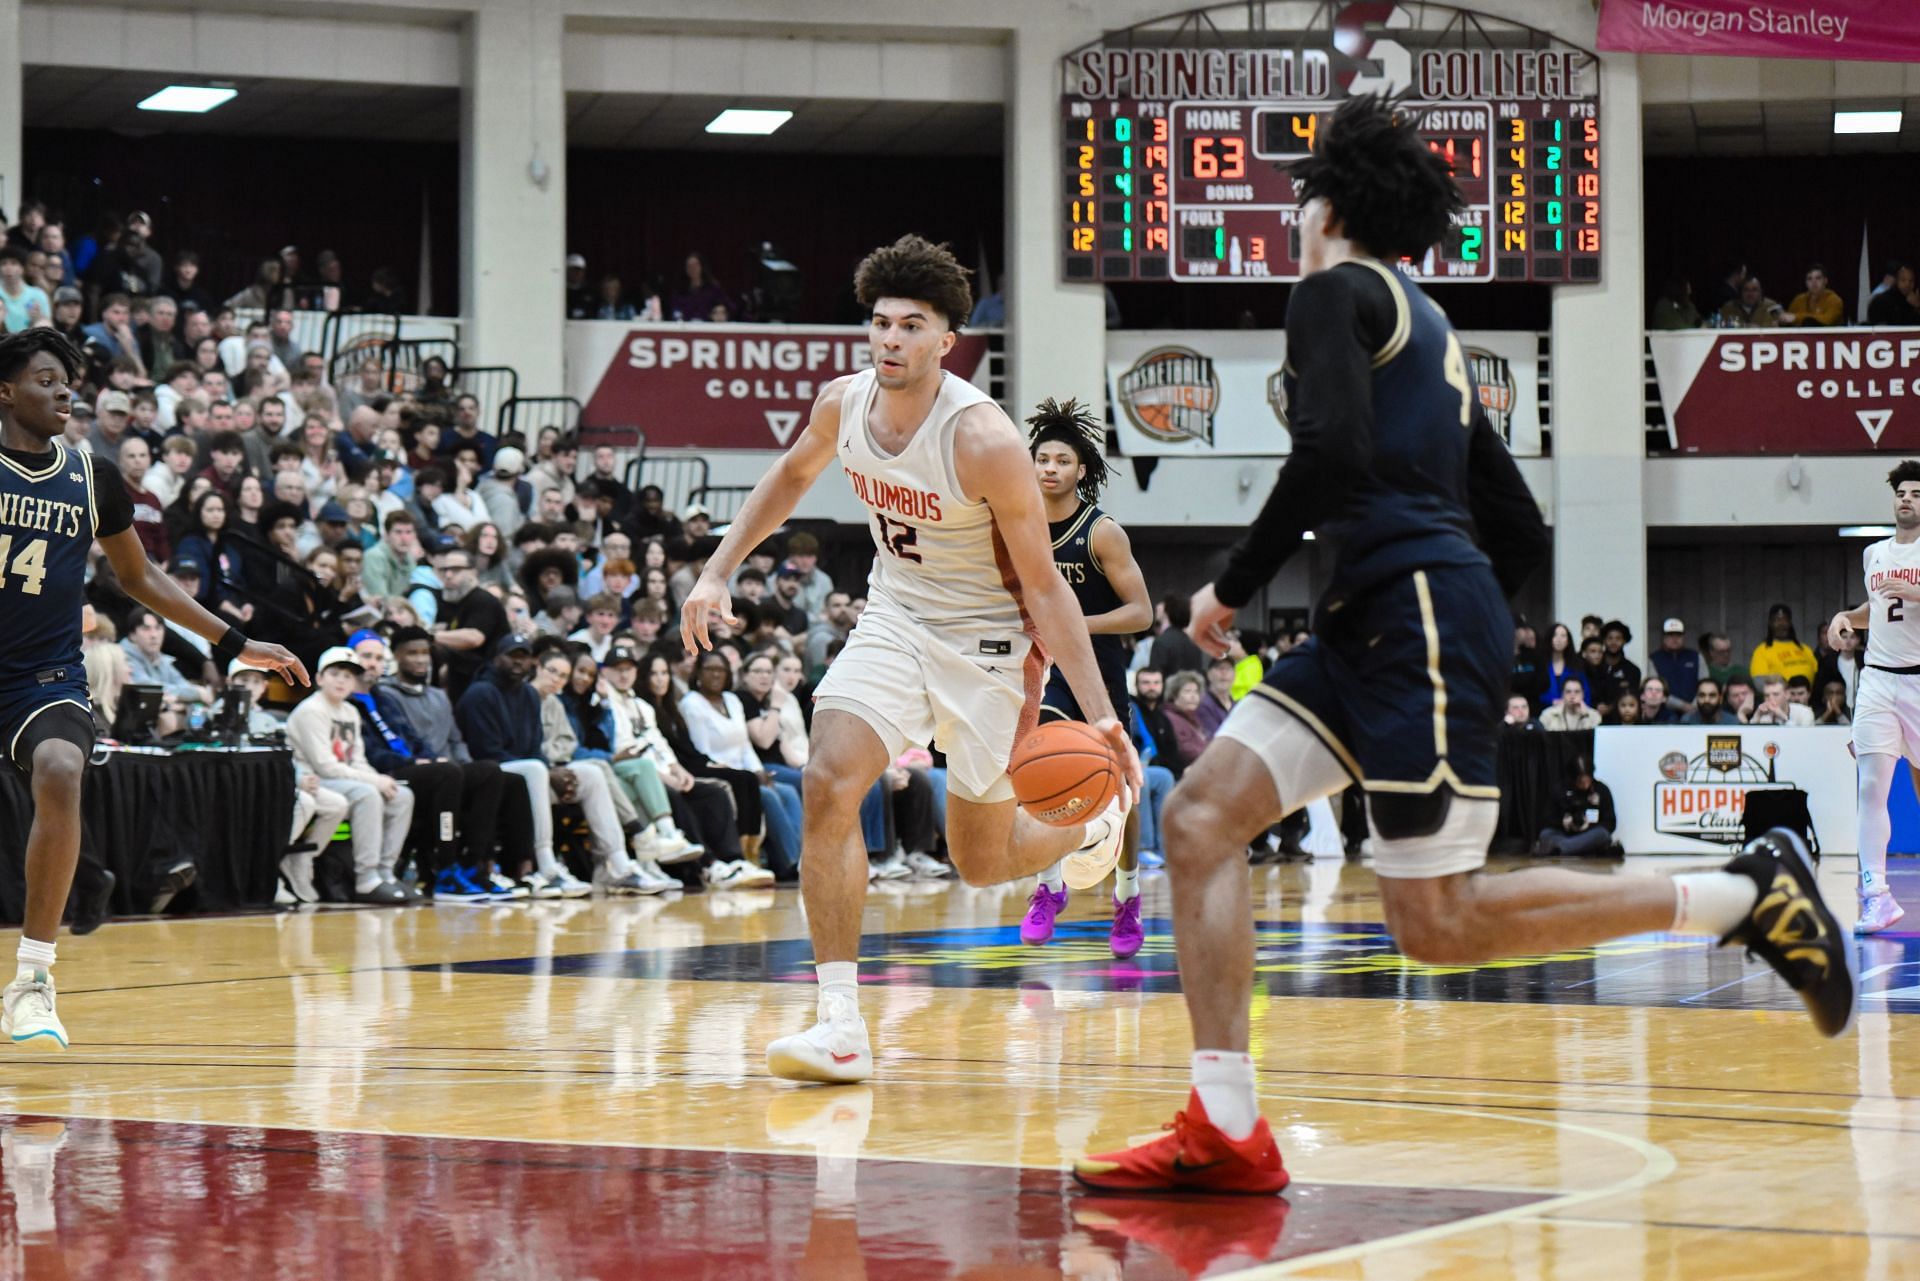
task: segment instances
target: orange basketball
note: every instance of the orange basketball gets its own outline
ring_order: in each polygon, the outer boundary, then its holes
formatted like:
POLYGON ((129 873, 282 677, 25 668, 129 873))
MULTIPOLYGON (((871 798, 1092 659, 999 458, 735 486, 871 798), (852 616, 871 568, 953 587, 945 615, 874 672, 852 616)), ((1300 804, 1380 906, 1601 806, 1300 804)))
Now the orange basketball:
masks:
POLYGON ((1084 722, 1058 721, 1041 725, 1017 744, 1008 768, 1017 800, 1034 818, 1049 825, 1069 826, 1086 821, 1103 810, 1117 793, 1120 785, 1120 765, 1106 739, 1084 722))

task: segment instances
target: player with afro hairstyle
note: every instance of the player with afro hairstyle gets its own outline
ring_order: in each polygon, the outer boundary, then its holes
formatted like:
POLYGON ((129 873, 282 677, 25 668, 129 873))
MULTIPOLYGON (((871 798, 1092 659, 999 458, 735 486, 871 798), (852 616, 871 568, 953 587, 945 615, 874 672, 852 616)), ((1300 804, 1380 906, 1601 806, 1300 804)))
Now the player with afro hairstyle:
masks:
POLYGON ((1289 167, 1303 205, 1316 197, 1325 199, 1348 238, 1381 259, 1418 258, 1445 236, 1453 214, 1465 206, 1445 158, 1430 150, 1417 133, 1417 116, 1402 99, 1368 95, 1348 99, 1337 109, 1322 131, 1316 152, 1289 167))
POLYGON ((891 244, 872 251, 857 267, 854 284, 860 306, 871 309, 882 298, 909 299, 928 303, 946 322, 949 330, 958 333, 971 315, 973 302, 968 270, 957 261, 947 244, 936 244, 909 232, 891 244))

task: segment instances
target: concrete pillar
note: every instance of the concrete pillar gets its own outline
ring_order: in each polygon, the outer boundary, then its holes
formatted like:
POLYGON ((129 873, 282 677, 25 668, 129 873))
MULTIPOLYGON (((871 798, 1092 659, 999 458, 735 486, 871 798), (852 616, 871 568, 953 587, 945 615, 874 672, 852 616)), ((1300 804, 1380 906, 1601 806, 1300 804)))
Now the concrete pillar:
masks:
POLYGON ((1578 631, 1578 619, 1587 612, 1628 622, 1635 639, 1630 651, 1643 656, 1648 651, 1643 412, 1643 326, 1642 157, 1638 68, 1633 55, 1607 54, 1602 64, 1602 284, 1556 287, 1552 305, 1552 410, 1555 556, 1553 594, 1556 617, 1578 631))
POLYGON ((565 119, 562 61, 563 7, 484 2, 473 14, 467 32, 462 98, 461 173, 462 180, 461 241, 462 360, 468 364, 515 366, 522 396, 564 394, 565 119))
POLYGON ((1105 304, 1102 286, 1060 284, 1059 227, 1065 199, 1061 186, 1059 132, 1059 58, 1087 40, 1084 32, 1037 22, 1018 26, 1009 39, 1006 111, 1006 238, 1010 287, 1007 293, 1009 407, 1016 423, 1041 399, 1075 397, 1099 410, 1104 404, 1105 304))
POLYGON ((10 218, 17 217, 24 195, 23 148, 24 93, 21 54, 21 17, 19 0, 0 0, 0 211, 10 218))

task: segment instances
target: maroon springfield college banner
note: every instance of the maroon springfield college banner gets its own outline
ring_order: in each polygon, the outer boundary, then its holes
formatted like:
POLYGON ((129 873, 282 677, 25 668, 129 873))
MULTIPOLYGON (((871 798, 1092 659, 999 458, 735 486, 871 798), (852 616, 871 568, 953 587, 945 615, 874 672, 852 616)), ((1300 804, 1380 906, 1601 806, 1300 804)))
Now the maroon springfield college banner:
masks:
POLYGON ((1648 337, 1674 447, 1682 452, 1721 455, 1909 453, 1920 451, 1920 329, 1863 328, 1653 332, 1648 337))
POLYGON ((1603 0, 1598 27, 1597 47, 1609 51, 1707 56, 1920 62, 1920 6, 1913 0, 1775 0, 1771 3, 1754 3, 1750 0, 1603 0))
MULTIPOLYGON (((590 437, 597 430, 639 428, 650 447, 780 451, 792 443, 821 388, 834 378, 864 370, 872 364, 866 327, 693 324, 638 326, 623 322, 575 321, 566 324, 569 392, 583 403, 582 427, 590 437)), ((987 338, 962 333, 942 364, 949 373, 978 383, 983 378, 987 338)))

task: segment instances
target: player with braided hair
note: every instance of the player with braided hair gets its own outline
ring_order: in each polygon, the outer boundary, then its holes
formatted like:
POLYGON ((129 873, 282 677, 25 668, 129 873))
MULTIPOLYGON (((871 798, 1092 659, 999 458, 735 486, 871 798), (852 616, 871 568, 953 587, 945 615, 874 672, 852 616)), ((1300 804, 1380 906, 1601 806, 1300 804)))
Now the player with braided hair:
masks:
MULTIPOLYGON (((1130 707, 1126 685, 1127 652, 1121 637, 1147 629, 1153 619, 1149 594, 1123 528, 1096 505, 1110 475, 1104 456, 1104 426, 1079 401, 1046 399, 1029 418, 1029 444, 1048 521, 1055 566, 1074 593, 1084 614, 1101 679, 1116 710, 1130 707)), ((1114 956, 1124 959, 1136 955, 1144 941, 1139 890, 1139 859, 1142 812, 1153 804, 1145 795, 1130 816, 1115 876, 1114 915, 1109 939, 1114 956)), ((1105 869, 1070 855, 1041 872, 1020 929, 1023 942, 1037 945, 1048 941, 1071 888, 1086 889, 1104 879, 1105 869)), ((1041 699, 1040 720, 1088 720, 1063 674, 1054 669, 1041 699)))

